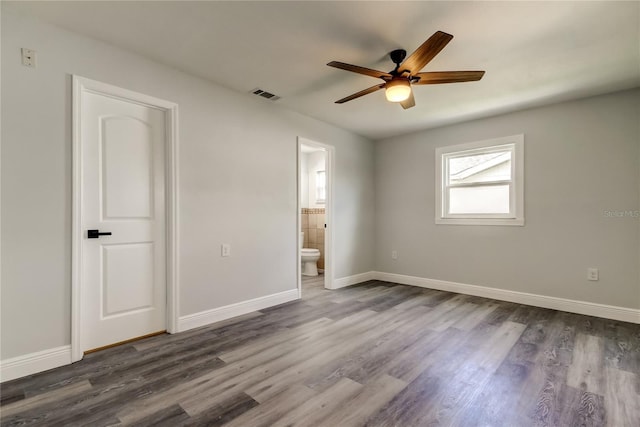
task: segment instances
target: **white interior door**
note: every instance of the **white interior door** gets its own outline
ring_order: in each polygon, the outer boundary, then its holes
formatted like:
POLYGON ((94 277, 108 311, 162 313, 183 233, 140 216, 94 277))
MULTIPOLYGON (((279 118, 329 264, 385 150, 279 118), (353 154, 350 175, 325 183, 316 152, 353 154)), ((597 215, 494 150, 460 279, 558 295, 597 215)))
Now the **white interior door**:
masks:
POLYGON ((84 91, 81 100, 82 107, 80 129, 81 140, 82 212, 82 240, 81 345, 83 351, 94 349, 166 329, 165 208, 165 111, 153 107, 106 95, 84 91), (89 237, 89 230, 112 234, 89 237))

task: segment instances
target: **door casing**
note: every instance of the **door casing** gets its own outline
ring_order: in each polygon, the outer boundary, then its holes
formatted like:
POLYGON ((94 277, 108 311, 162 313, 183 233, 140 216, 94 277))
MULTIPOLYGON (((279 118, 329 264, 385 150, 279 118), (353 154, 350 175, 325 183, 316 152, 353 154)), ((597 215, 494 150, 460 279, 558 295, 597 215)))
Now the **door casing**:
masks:
POLYGON ((89 92, 159 109, 165 111, 165 174, 166 258, 165 263, 166 269, 167 333, 177 333, 179 300, 178 283, 178 229, 177 225, 178 215, 178 158, 178 105, 172 102, 149 96, 108 84, 75 75, 72 78, 72 253, 71 288, 71 359, 73 363, 83 358, 82 333, 83 318, 82 297, 83 286, 82 279, 83 256, 82 251, 83 228, 82 207, 82 154, 81 125, 83 117, 82 93, 89 92))

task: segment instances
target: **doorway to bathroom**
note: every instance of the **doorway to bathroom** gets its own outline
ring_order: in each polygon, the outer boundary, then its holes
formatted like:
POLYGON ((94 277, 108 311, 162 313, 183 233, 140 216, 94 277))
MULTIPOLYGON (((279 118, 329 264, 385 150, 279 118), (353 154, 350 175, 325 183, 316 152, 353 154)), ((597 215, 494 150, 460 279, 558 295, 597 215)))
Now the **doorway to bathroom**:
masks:
POLYGON ((328 145, 298 137, 298 198, 297 209, 298 215, 297 228, 299 240, 298 245, 298 287, 300 294, 323 288, 332 289, 332 229, 331 225, 332 201, 332 168, 334 152, 334 148, 328 145))

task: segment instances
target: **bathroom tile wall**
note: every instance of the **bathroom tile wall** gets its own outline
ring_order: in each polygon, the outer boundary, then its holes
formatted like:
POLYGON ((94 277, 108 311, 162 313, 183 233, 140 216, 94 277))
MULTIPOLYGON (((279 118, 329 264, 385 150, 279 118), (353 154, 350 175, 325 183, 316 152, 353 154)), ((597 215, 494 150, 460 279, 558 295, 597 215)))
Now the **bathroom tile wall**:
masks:
POLYGON ((301 231, 305 232, 303 246, 305 248, 314 248, 320 250, 320 257, 317 263, 317 267, 320 269, 324 269, 324 255, 325 251, 324 247, 325 223, 325 208, 302 208, 301 213, 301 231))

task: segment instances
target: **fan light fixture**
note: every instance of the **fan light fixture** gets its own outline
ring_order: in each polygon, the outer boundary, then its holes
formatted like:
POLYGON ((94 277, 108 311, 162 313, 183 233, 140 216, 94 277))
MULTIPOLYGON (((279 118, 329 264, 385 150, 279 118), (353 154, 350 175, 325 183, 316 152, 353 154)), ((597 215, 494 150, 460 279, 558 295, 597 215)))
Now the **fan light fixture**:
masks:
POLYGON ((404 79, 394 79, 386 83, 386 88, 385 95, 387 100, 391 102, 400 102, 404 101, 408 99, 411 93, 411 89, 409 81, 404 79))

